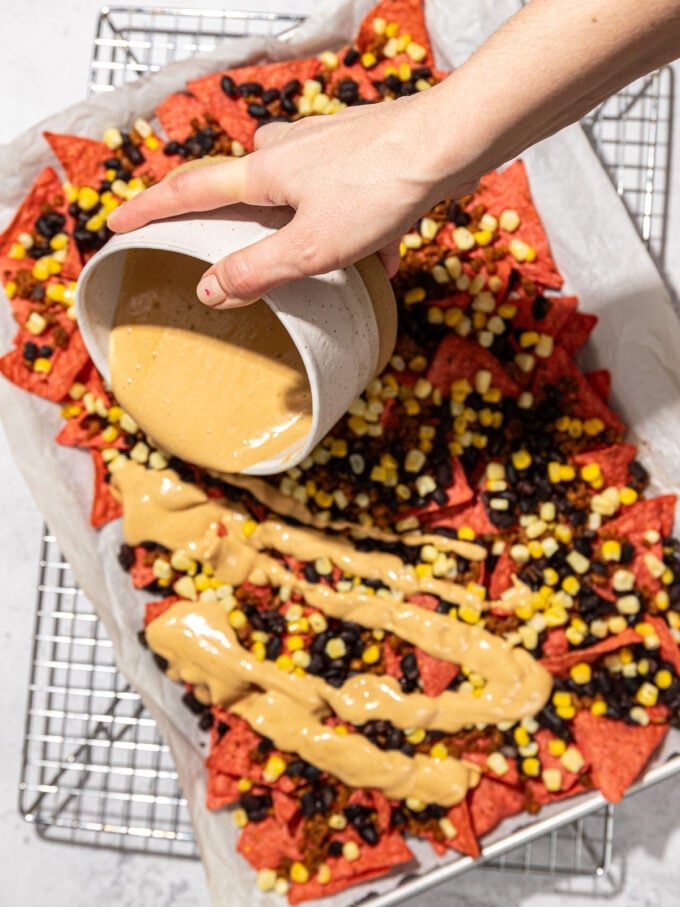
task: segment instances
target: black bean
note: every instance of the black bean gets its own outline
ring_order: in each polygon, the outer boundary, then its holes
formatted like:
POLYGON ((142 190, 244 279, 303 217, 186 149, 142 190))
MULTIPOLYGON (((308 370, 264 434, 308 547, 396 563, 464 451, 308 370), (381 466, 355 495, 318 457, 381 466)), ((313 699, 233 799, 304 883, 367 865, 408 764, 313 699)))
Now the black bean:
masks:
POLYGON ((62 230, 65 224, 65 216, 57 212, 51 212, 38 217, 35 223, 36 231, 45 238, 50 239, 62 230))
POLYGON ((310 583, 318 583, 320 578, 318 572, 312 564, 306 564, 303 569, 303 574, 306 581, 310 583))
POLYGON ((168 669, 169 663, 167 660, 157 653, 153 653, 153 657, 154 661, 159 669, 164 672, 168 669))
POLYGON ((24 343, 23 348, 23 358, 28 362, 32 362, 39 357, 39 347, 34 342, 29 341, 24 343))
POLYGON ((418 668, 415 653, 411 652, 403 656, 400 663, 401 670, 405 677, 410 678, 418 678, 418 668))
POLYGON ((138 166, 144 162, 144 156, 137 146, 132 141, 126 141, 122 146, 126 157, 134 166, 138 166))
POLYGON ((532 308, 532 315, 535 320, 543 320, 548 314, 550 307, 549 301, 543 295, 539 294, 535 298, 532 308))
POLYGON ((622 543, 621 549, 620 562, 625 565, 630 563, 633 559, 635 555, 635 547, 630 542, 626 541, 622 543))
POLYGON ((118 558, 119 563, 126 572, 129 571, 135 562, 135 554, 134 550, 130 545, 122 544, 119 549, 118 558))
POLYGON ((170 141, 164 146, 163 151, 166 156, 171 156, 176 155, 180 153, 180 143, 177 141, 170 141))
POLYGON ((144 630, 138 631, 137 637, 139 644, 144 648, 149 648, 148 643, 146 638, 146 634, 144 630))
POLYGON ((314 816, 317 812, 321 812, 318 807, 315 795, 312 791, 306 791, 300 799, 300 808, 303 815, 308 818, 314 816))
POLYGON ((182 697, 182 703, 191 711, 196 714, 202 714, 207 707, 202 703, 188 690, 182 697))
POLYGON ((629 472, 634 479, 641 483, 647 483, 649 480, 649 474, 646 468, 637 460, 633 460, 629 465, 629 472))
POLYGON ((322 785, 318 791, 318 799, 324 811, 328 811, 335 800, 335 789, 329 785, 322 785))
POLYGON ((278 636, 271 636, 266 644, 266 659, 272 661, 276 659, 281 653, 283 642, 278 636))
POLYGON ((392 812, 391 817, 391 823, 392 827, 400 827, 407 823, 408 819, 406 814, 403 809, 399 808, 395 808, 392 812))
POLYGON ((230 730, 230 726, 224 721, 220 721, 217 723, 216 732, 218 741, 222 739, 228 732, 230 730))
POLYGON ((309 763, 306 763, 301 773, 304 778, 309 781, 314 781, 318 779, 321 775, 321 771, 315 766, 309 763))
POLYGON ((265 91, 262 95, 262 102, 267 105, 275 101, 280 99, 281 95, 280 90, 276 88, 272 88, 265 91))
POLYGON ((199 723, 199 728, 203 731, 207 731, 211 729, 213 724, 214 718, 212 712, 208 709, 206 709, 201 716, 199 723))
POLYGON ((44 345, 39 347, 39 356, 43 358, 50 358, 53 354, 54 351, 52 346, 44 345))
POLYGON ((224 75, 221 80, 220 84, 223 92, 231 98, 237 98, 239 93, 236 87, 234 80, 228 75, 224 75))
POLYGON ((250 116, 256 119, 264 120, 270 117, 270 111, 263 105, 258 103, 252 102, 248 104, 247 109, 250 116))
POLYGON ((249 82, 245 82, 238 85, 238 91, 243 97, 250 96, 261 96, 263 92, 263 87, 260 83, 253 81, 249 82))
POLYGON ((432 76, 432 72, 430 67, 418 67, 413 69, 411 75, 413 79, 417 80, 422 79, 428 79, 432 76))
POLYGON ((471 220, 471 216, 460 207, 456 201, 451 201, 447 214, 448 219, 450 220, 458 226, 467 226, 471 220))
POLYGON ((273 741, 267 737, 264 737, 259 741, 257 749, 261 755, 266 755, 274 748, 273 741))
POLYGON ((281 90, 281 96, 284 98, 289 98, 294 95, 300 92, 301 88, 301 83, 299 79, 293 79, 285 84, 281 90))
POLYGON ((356 48, 352 47, 346 52, 344 57, 343 62, 346 66, 352 66, 358 62, 360 58, 360 53, 356 48))
POLYGON ((294 101, 288 97, 284 97, 281 102, 281 106, 284 111, 289 115, 293 115, 297 113, 297 107, 294 101))
POLYGON ((328 851, 329 855, 334 856, 338 856, 342 855, 343 849, 343 841, 335 840, 331 841, 328 847, 328 851))
POLYGON ((362 840, 370 846, 375 846, 379 840, 378 832, 372 822, 371 823, 363 824, 357 827, 358 833, 362 840))

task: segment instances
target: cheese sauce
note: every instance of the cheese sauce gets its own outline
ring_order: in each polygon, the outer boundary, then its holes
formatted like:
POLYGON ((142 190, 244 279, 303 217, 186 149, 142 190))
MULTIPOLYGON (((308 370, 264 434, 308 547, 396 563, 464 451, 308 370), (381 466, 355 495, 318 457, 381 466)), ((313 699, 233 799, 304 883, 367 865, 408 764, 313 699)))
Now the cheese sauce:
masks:
MULTIPOLYGON (((124 536, 131 545, 150 539, 211 566, 220 580, 234 586, 246 581, 289 588, 326 615, 395 634, 433 656, 468 668, 485 678, 481 691, 446 691, 436 697, 404 693, 395 678, 369 673, 353 675, 338 689, 319 678, 285 673, 270 662, 258 660, 238 642, 220 602, 179 601, 150 623, 146 631, 149 647, 169 662, 168 675, 193 685, 201 701, 223 705, 241 716, 284 751, 292 751, 355 787, 376 787, 397 798, 410 797, 447 806, 460 801, 479 776, 475 768, 450 757, 443 760, 383 752, 357 732, 339 738, 322 720, 333 714, 356 726, 381 718, 403 729, 418 727, 452 733, 471 725, 518 721, 539 711, 547 700, 553 683, 547 671, 523 649, 513 648, 480 625, 471 625, 404 600, 409 593, 428 591, 451 603, 480 605, 475 595, 453 581, 417 577, 409 566, 390 553, 359 551, 350 541, 309 527, 292 527, 274 516, 254 526, 243 507, 223 500, 209 499, 199 487, 182 481, 172 470, 153 471, 129 461, 114 475, 113 486, 124 501, 124 536), (311 583, 296 577, 274 554, 308 560, 325 557, 351 575, 383 582, 393 593, 389 596, 371 595, 356 588, 342 594, 325 584, 311 583)), ((449 550, 481 555, 484 549, 454 540, 444 540, 449 550)), ((509 594, 513 607, 530 597, 530 589, 518 583, 509 594)), ((509 602, 489 603, 507 608, 509 602)))
POLYGON ((302 359, 285 328, 263 300, 236 310, 214 310, 197 301, 194 290, 206 263, 183 255, 154 250, 134 250, 128 253, 109 348, 109 362, 113 391, 118 401, 160 447, 196 465, 222 472, 237 472, 282 452, 309 434, 312 408, 311 394, 302 359))

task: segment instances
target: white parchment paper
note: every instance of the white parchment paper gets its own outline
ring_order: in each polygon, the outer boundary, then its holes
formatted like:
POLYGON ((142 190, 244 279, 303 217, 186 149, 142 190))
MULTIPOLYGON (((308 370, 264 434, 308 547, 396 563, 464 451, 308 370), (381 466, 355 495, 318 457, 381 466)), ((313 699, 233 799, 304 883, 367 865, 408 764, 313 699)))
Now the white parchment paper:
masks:
MULTIPOLYGON (((573 127, 525 154, 533 192, 569 290, 581 295, 583 307, 601 317, 586 354, 588 367, 606 367, 613 371, 615 404, 629 425, 660 492, 680 490, 680 326, 662 282, 613 189, 579 127, 573 127)), ((119 521, 95 533, 88 523, 93 472, 84 452, 57 446, 52 440, 61 424, 58 408, 0 379, 0 413, 17 462, 60 547, 108 630, 120 669, 135 686, 171 748, 190 807, 213 901, 219 907, 266 903, 269 897, 256 890, 254 873, 235 851, 236 830, 228 813, 210 813, 204 808, 205 776, 195 717, 179 704, 180 689, 166 680, 137 641, 145 595, 134 591, 115 559, 122 536, 119 521)), ((182 88, 186 80, 238 63, 305 55, 343 43, 354 33, 371 0, 327 0, 286 43, 272 39, 227 39, 213 52, 170 66, 123 89, 91 99, 59 113, 0 148, 0 225, 6 224, 40 168, 54 160, 40 134, 44 128, 99 138, 105 126, 129 124, 137 115, 150 116, 155 106, 170 92, 182 88)), ((427 0, 427 20, 440 67, 458 66, 485 37, 519 7, 516 0, 427 0)), ((395 887, 403 873, 336 895, 337 905, 348 905, 372 891, 383 892, 395 887)), ((7 350, 16 329, 8 305, 0 305, 0 349, 7 350)), ((421 872, 439 863, 426 844, 414 846, 420 864, 407 867, 421 872)), ((524 816, 505 822, 494 838, 531 820, 524 816)), ((678 734, 670 734, 660 758, 680 749, 678 734)), ((569 803, 552 805, 551 813, 567 807, 569 803)))

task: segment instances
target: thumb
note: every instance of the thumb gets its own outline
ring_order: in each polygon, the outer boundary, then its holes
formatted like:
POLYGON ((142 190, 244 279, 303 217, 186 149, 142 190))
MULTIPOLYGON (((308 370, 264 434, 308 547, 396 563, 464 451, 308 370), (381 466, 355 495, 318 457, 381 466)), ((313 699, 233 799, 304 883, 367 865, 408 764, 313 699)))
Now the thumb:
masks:
POLYGON ((312 235, 299 212, 289 223, 280 229, 276 233, 222 259, 206 271, 196 288, 199 301, 211 307, 221 309, 238 307, 249 304, 271 289, 287 282, 330 269, 333 265, 326 266, 311 244, 312 235))

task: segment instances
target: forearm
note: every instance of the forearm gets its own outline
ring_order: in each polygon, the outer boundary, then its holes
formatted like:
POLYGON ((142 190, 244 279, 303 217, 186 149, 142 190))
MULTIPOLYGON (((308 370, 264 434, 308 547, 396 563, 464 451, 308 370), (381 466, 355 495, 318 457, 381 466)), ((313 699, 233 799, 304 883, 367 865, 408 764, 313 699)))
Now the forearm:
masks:
POLYGON ((431 91, 427 100, 438 123, 433 144, 435 166, 441 167, 443 181, 452 166, 460 179, 460 150, 446 141, 452 130, 460 137, 462 119, 472 138, 469 153, 476 156, 469 166, 482 172, 498 166, 541 139, 578 120, 601 101, 640 76, 672 60, 680 51, 680 0, 534 0, 500 29, 453 75, 431 91))

